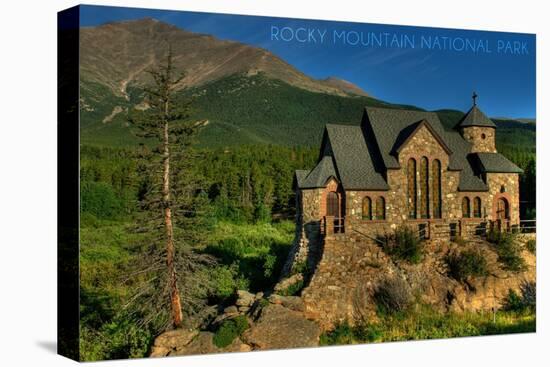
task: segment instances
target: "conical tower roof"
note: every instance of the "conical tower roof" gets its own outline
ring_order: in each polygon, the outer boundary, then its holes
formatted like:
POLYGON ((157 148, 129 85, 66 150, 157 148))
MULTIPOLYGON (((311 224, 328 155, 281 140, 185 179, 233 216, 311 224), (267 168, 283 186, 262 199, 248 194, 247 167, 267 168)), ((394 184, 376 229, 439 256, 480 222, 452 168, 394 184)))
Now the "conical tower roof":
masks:
POLYGON ((497 128, 493 121, 484 114, 478 107, 476 102, 477 94, 474 93, 472 97, 473 99, 473 105, 472 107, 459 122, 455 127, 457 128, 474 127, 472 126, 486 127, 497 128))

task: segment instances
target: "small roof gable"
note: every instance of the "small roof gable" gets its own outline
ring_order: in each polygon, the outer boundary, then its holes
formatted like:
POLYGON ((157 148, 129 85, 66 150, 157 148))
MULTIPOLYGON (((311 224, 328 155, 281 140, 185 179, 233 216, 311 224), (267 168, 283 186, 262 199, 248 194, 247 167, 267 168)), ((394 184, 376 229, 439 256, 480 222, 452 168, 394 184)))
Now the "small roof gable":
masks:
POLYGON ((424 119, 416 123, 410 125, 401 131, 398 136, 395 143, 393 150, 398 153, 403 149, 412 138, 422 127, 426 127, 432 135, 441 146, 447 154, 451 154, 452 152, 448 145, 443 139, 435 130, 426 119, 424 119))
POLYGON ((475 104, 463 117, 458 123, 455 127, 456 128, 472 127, 473 126, 486 127, 497 128, 493 121, 486 116, 475 104))
POLYGON ((366 107, 362 125, 365 131, 373 134, 385 169, 396 169, 400 168, 394 148, 403 144, 403 140, 415 131, 421 121, 425 120, 428 126, 432 128, 434 135, 438 135, 451 152, 449 156, 449 170, 461 171, 458 189, 462 191, 487 191, 488 187, 479 176, 475 174, 471 164, 466 157, 471 151, 471 144, 463 138, 459 132, 455 130, 449 131, 444 129, 436 113, 416 110, 403 110, 384 108, 366 107))
POLYGON ((295 173, 293 187, 294 189, 297 185, 298 188, 303 188, 305 179, 309 173, 311 171, 307 170, 296 170, 295 173))
POLYGON ((296 177, 298 180, 298 175, 302 175, 301 180, 298 181, 300 188, 314 188, 325 187, 327 182, 331 176, 337 178, 337 176, 332 157, 328 156, 324 156, 318 163, 316 167, 304 176, 304 172, 302 170, 299 174, 296 170, 296 177))
POLYGON ((478 152, 480 153, 474 153, 471 155, 475 158, 475 162, 477 163, 479 171, 483 173, 523 173, 523 170, 519 168, 519 167, 502 155, 498 153, 478 152))
POLYGON ((357 126, 326 124, 326 136, 329 141, 337 172, 340 181, 345 189, 366 190, 388 190, 389 188, 381 173, 376 172, 374 162, 361 127, 357 126))

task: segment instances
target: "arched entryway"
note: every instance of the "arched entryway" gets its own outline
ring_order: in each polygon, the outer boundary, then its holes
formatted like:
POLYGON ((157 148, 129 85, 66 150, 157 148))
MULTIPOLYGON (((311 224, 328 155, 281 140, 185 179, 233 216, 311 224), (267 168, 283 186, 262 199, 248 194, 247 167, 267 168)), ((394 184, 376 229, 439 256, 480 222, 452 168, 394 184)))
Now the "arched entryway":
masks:
POLYGON ((496 201, 496 206, 495 211, 497 220, 510 220, 509 204, 508 200, 504 197, 499 197, 496 201))
POLYGON ((344 221, 342 207, 343 209, 342 196, 338 192, 334 191, 329 191, 326 195, 326 205, 325 212, 327 217, 333 217, 333 229, 334 233, 344 233, 344 221))
POLYGON ((340 212, 339 208, 340 208, 338 195, 336 192, 332 191, 327 193, 326 208, 326 215, 329 216, 338 217, 340 216, 340 212))

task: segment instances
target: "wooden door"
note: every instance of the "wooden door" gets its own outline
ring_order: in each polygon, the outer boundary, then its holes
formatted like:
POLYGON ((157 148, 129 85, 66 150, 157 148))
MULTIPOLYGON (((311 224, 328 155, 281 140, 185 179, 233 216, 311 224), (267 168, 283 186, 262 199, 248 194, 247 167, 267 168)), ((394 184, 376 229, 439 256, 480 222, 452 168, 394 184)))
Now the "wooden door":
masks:
POLYGON ((504 198, 499 198, 497 201, 497 206, 496 211, 497 219, 504 220, 505 220, 509 219, 509 206, 508 201, 504 198))
POLYGON ((340 217, 339 205, 339 201, 338 194, 335 192, 330 192, 327 194, 326 209, 326 214, 327 216, 340 217))

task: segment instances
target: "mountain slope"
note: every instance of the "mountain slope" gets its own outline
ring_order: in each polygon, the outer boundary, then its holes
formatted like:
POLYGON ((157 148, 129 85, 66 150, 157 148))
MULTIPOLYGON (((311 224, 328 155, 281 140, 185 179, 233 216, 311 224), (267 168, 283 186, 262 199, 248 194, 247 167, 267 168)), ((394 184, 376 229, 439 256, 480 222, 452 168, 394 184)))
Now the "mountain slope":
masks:
MULTIPOLYGON (((417 108, 413 106, 395 105, 374 99, 353 83, 332 77, 322 80, 317 80, 309 77, 266 50, 231 41, 224 41, 208 35, 192 33, 152 19, 143 19, 138 21, 118 22, 81 30, 81 141, 86 144, 126 146, 141 143, 126 122, 127 111, 143 103, 143 95, 139 88, 150 82, 146 70, 162 61, 169 41, 173 49, 175 69, 187 71, 179 87, 179 93, 194 97, 194 118, 208 119, 210 124, 201 132, 200 143, 204 146, 228 146, 239 144, 318 145, 325 123, 341 123, 358 124, 365 106, 383 106, 397 108, 417 108)), ((497 120, 499 143, 535 147, 535 124, 497 120)), ((444 125, 449 129, 462 117, 463 112, 454 110, 437 111, 444 125)))
MULTIPOLYGON (((206 119, 210 122, 203 130, 199 138, 200 142, 203 146, 227 146, 242 144, 318 145, 325 124, 331 122, 359 124, 365 106, 384 106, 400 108, 405 106, 388 104, 369 97, 358 96, 347 97, 324 93, 311 92, 268 77, 262 73, 252 76, 245 74, 234 74, 188 90, 180 92, 180 97, 193 97, 193 119, 206 119)), ((120 113, 107 123, 97 123, 97 119, 114 107, 131 108, 141 102, 143 98, 139 89, 131 86, 128 90, 129 101, 113 98, 103 100, 110 105, 101 111, 82 111, 81 142, 88 144, 113 145, 131 145, 136 144, 140 141, 133 135, 125 120, 126 113, 120 113)))
POLYGON ((348 82, 322 81, 311 78, 267 50, 232 41, 221 40, 209 35, 193 33, 150 18, 139 20, 104 24, 100 26, 81 28, 81 78, 84 84, 97 83, 108 87, 115 96, 127 98, 127 89, 130 84, 141 85, 148 81, 146 70, 164 60, 169 44, 173 47, 174 65, 177 70, 185 71, 185 75, 178 88, 193 87, 237 73, 246 73, 251 76, 261 72, 270 78, 281 80, 293 86, 312 91, 341 95, 357 94, 362 95, 366 93, 356 86, 351 87, 348 82))

